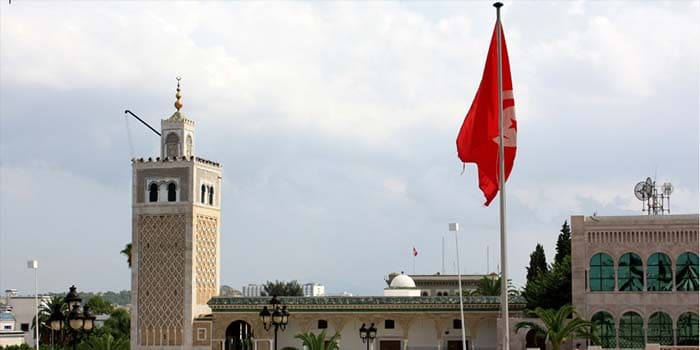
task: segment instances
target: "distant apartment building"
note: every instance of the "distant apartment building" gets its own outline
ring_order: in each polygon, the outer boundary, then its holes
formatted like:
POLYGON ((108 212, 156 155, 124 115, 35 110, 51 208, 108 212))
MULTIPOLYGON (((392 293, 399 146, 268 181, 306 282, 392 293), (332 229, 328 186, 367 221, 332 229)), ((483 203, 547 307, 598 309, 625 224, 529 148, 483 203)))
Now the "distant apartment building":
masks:
POLYGON ((306 297, 319 296, 324 296, 325 294, 325 286, 317 283, 307 283, 302 286, 303 291, 303 295, 306 297))
POLYGON ((247 285, 242 287, 242 294, 243 296, 252 297, 262 296, 264 292, 264 285, 260 284, 249 284, 247 285))
MULTIPOLYGON (((308 297, 309 296, 325 296, 325 286, 321 284, 317 283, 307 283, 302 285, 303 295, 308 297)), ((242 296, 251 297, 263 296, 265 291, 265 285, 261 284, 249 284, 242 287, 242 296)))

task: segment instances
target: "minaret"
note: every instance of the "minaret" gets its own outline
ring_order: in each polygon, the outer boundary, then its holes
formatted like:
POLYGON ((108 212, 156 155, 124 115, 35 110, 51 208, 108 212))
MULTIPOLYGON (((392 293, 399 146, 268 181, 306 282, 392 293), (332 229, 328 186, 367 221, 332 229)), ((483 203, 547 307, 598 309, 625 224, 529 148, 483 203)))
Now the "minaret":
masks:
POLYGON ((208 333, 198 328, 197 317, 211 312, 206 303, 219 292, 221 173, 220 164, 195 156, 194 139, 195 123, 184 116, 180 80, 178 76, 175 111, 169 118, 161 121, 161 157, 132 159, 132 272, 131 349, 164 349, 176 346, 180 349, 192 349, 199 335, 208 333))

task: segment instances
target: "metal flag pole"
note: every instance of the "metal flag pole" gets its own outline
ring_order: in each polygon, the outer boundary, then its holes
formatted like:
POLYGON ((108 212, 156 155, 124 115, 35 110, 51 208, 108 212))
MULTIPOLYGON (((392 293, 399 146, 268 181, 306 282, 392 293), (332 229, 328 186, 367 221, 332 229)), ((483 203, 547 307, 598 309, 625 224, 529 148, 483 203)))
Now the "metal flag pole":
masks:
POLYGON ((503 120, 503 96, 502 68, 501 39, 502 28, 500 14, 500 9, 504 4, 497 2, 492 5, 496 8, 497 18, 497 57, 498 101, 499 123, 499 173, 500 211, 500 226, 501 260, 501 299, 503 346, 503 350, 509 350, 509 332, 510 332, 508 315, 507 272, 507 242, 505 212, 505 197, 504 140, 503 135, 504 131, 503 120))
POLYGON ((449 230, 455 233, 457 269, 458 283, 458 291, 460 306, 461 331, 462 335, 462 349, 467 350, 466 345, 466 337, 464 317, 463 300, 462 286, 461 279, 460 265, 459 256, 459 248, 458 233, 459 227, 458 223, 449 223, 449 230))

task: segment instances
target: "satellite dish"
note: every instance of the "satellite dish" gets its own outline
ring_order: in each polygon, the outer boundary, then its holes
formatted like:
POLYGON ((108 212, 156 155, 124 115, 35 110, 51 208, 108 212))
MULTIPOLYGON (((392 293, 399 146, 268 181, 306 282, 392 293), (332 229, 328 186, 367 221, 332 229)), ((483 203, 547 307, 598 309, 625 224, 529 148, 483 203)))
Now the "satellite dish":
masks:
POLYGON ((647 188, 648 187, 646 182, 640 182, 635 185, 634 189, 634 193, 637 199, 641 200, 642 201, 646 200, 649 198, 649 194, 647 188))
POLYGON ((669 182, 663 184, 663 191, 664 195, 668 196, 673 193, 673 187, 671 183, 669 182))

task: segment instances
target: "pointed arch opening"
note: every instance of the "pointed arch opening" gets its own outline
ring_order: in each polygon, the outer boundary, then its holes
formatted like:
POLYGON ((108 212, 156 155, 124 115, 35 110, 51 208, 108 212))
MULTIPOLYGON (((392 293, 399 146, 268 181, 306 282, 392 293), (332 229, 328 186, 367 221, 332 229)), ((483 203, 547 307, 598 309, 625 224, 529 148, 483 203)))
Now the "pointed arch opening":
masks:
POLYGON ((238 320, 233 322, 227 327, 226 331, 225 350, 244 350, 253 349, 253 335, 252 326, 244 320, 238 320))

